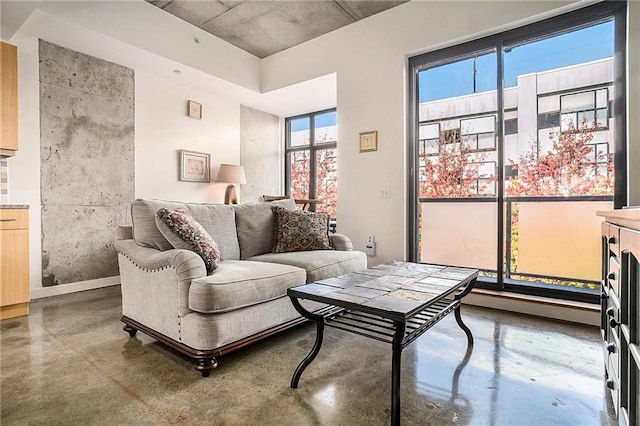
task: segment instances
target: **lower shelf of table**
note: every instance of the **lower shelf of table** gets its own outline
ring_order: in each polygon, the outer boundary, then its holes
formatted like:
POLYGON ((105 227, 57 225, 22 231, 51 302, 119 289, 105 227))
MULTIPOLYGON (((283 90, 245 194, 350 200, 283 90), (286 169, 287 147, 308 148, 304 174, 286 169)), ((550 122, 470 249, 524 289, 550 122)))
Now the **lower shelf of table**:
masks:
MULTIPOLYGON (((336 307, 325 316, 325 325, 388 343, 392 343, 396 328, 393 321, 376 315, 336 307)), ((461 304, 459 300, 445 298, 425 308, 406 321, 405 332, 401 347, 405 347, 458 307, 461 304)))

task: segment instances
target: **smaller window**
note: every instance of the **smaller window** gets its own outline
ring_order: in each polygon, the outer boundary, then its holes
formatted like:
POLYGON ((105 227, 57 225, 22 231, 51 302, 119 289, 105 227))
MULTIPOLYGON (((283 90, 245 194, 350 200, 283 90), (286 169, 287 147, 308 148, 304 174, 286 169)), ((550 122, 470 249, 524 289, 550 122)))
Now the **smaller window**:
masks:
POLYGON ((419 157, 427 156, 438 155, 439 143, 440 127, 440 123, 426 123, 420 124, 419 131, 419 150, 420 148, 419 157))
POLYGON ((594 165, 594 171, 597 176, 609 176, 609 167, 608 167, 611 163, 611 156, 609 152, 609 144, 605 142, 603 143, 597 143, 586 145, 591 148, 591 152, 589 153, 589 157, 590 163, 594 165))
POLYGON ((299 118, 291 119, 288 123, 289 138, 288 139, 288 148, 293 148, 297 147, 308 146, 310 142, 310 121, 309 117, 303 117, 299 118))
POLYGON ((285 175, 286 187, 286 194, 297 200, 321 199, 323 204, 309 204, 309 210, 328 212, 332 218, 336 218, 337 206, 337 114, 335 109, 322 111, 285 119, 286 139, 285 159, 286 163, 285 175))
POLYGON ((479 117, 468 119, 464 119, 460 120, 460 127, 463 140, 473 151, 492 151, 496 149, 495 120, 496 122, 495 115, 479 117))
POLYGON ((337 115, 336 111, 330 111, 325 113, 317 114, 314 120, 314 144, 318 145, 319 144, 336 143, 337 139, 337 115))
POLYGON ((469 172, 475 177, 472 190, 474 195, 485 196, 492 196, 496 194, 496 182, 495 178, 497 165, 495 161, 481 161, 483 162, 468 163, 470 167, 466 168, 464 173, 466 176, 469 172))
POLYGON ((560 124, 562 132, 577 130, 603 130, 608 128, 608 88, 598 89, 563 95, 560 96, 560 105, 561 111, 560 124))

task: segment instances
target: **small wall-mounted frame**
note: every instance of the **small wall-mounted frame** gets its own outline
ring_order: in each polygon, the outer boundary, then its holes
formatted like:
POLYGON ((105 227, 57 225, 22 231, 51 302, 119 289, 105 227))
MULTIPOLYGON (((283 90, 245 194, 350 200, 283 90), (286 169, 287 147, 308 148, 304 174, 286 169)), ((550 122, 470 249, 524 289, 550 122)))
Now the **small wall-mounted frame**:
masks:
POLYGON ((179 161, 179 181, 197 182, 210 183, 210 154, 185 150, 180 150, 179 161))
POLYGON ((202 119, 202 104, 199 103, 191 100, 189 100, 188 103, 188 113, 189 117, 196 119, 202 119))
POLYGON ((359 135, 359 152, 368 152, 377 151, 378 147, 377 138, 377 131, 369 131, 367 132, 361 132, 359 135))

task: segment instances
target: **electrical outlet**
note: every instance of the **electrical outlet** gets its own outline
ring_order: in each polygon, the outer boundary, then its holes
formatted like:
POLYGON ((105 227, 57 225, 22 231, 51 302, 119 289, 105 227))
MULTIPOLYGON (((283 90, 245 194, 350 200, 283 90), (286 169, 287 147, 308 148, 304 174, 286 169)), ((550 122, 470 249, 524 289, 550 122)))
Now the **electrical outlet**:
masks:
POLYGON ((375 239, 375 236, 373 234, 369 234, 371 235, 368 235, 366 243, 369 244, 370 244, 374 243, 375 239))
POLYGON ((390 197, 390 187, 388 186, 382 186, 380 190, 380 199, 389 199, 390 197))

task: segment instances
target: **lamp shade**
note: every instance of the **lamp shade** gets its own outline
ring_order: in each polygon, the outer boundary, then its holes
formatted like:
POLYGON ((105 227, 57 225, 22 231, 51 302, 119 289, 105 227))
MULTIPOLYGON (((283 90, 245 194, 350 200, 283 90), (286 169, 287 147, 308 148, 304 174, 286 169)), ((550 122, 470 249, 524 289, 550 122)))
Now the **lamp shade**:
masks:
POLYGON ((246 184, 246 179, 244 170, 244 166, 239 165, 221 164, 217 175, 216 182, 234 183, 241 184, 246 184))

